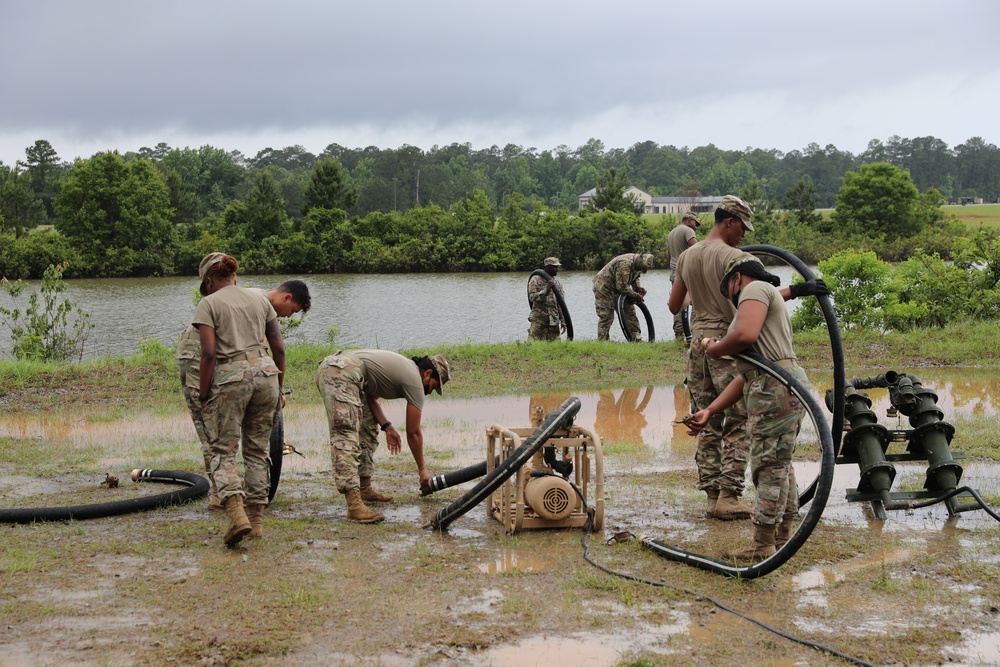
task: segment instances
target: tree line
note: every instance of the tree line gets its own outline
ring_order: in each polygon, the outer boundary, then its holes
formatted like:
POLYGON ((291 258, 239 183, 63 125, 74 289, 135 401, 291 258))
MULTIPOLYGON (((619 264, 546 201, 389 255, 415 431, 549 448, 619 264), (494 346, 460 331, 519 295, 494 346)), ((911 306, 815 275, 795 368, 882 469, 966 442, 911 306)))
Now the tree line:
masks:
POLYGON ((890 260, 908 257, 917 249, 949 257, 949 235, 963 232, 940 213, 941 202, 962 197, 1000 198, 1000 151, 977 136, 952 149, 934 137, 907 139, 893 136, 886 142, 873 140, 860 156, 815 144, 787 154, 774 150, 723 151, 712 145, 690 149, 644 142, 627 149, 608 149, 596 138, 573 150, 565 146, 543 151, 511 145, 474 151, 468 143, 422 150, 417 147, 348 149, 333 143, 317 156, 299 146, 262 150, 253 158, 211 146, 179 149, 162 144, 121 155, 113 151, 66 163, 45 139, 25 149, 25 160, 0 169, 0 275, 38 278, 50 264, 63 264, 66 277, 192 274, 201 255, 222 249, 239 257, 246 271, 288 273, 331 272, 503 271, 535 268, 543 256, 558 255, 568 268, 596 268, 619 252, 645 250, 666 258, 665 234, 678 222, 667 216, 638 217, 627 205, 578 210, 577 195, 598 186, 598 201, 619 202, 622 187, 630 183, 657 196, 697 196, 736 193, 751 201, 758 211, 754 241, 780 244, 811 262, 827 258, 847 243, 890 260), (816 209, 837 207, 833 215, 820 215, 816 209))

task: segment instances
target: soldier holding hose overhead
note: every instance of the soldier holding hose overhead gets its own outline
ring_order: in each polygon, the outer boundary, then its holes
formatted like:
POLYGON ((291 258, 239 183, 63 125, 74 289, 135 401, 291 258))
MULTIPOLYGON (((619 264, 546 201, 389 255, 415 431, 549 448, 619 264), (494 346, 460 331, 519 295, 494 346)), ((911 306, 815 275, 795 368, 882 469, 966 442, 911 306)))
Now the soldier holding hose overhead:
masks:
MULTIPOLYGON (((712 417, 741 400, 746 404, 751 445, 751 474, 757 493, 753 516, 754 536, 752 546, 726 553, 725 557, 747 561, 761 561, 773 554, 789 539, 798 509, 798 495, 792 459, 805 408, 782 382, 745 361, 736 358, 737 375, 706 408, 692 415, 688 423, 692 436, 706 427, 712 417)), ((807 294, 829 294, 821 279, 797 284, 785 290, 778 291, 779 278, 765 270, 761 260, 747 253, 741 253, 729 262, 719 287, 720 292, 736 306, 736 314, 725 335, 718 339, 706 337, 696 342, 710 358, 716 359, 749 349, 785 369, 804 383, 808 383, 805 373, 797 364, 792 342, 790 318, 784 300, 807 294)))

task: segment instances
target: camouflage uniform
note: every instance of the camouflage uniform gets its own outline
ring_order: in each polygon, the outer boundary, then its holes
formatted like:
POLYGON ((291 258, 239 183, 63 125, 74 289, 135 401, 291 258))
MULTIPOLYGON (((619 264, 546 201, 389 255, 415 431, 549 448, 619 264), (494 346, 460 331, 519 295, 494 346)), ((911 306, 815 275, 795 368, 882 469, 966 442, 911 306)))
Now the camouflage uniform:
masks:
MULTIPOLYGON (((627 294, 634 298, 641 298, 639 281, 640 275, 651 267, 652 256, 647 254, 627 253, 616 257, 603 267, 593 279, 593 289, 595 300, 595 308, 598 319, 598 340, 609 340, 610 328, 614 321, 616 303, 620 294, 627 294)), ((625 308, 625 323, 635 341, 641 340, 641 331, 634 303, 628 303, 625 308)))
POLYGON ((218 490, 220 501, 224 503, 231 495, 244 495, 246 504, 267 504, 270 485, 269 472, 269 443, 271 428, 280 405, 279 371, 273 360, 261 350, 254 350, 230 360, 218 359, 208 401, 203 412, 206 430, 211 446, 212 457, 210 463, 211 475, 218 490), (240 445, 241 435, 244 466, 245 492, 236 461, 236 452, 240 445))
MULTIPOLYGON (((529 279, 527 288, 528 296, 531 306, 531 311, 528 318, 529 322, 528 338, 534 340, 552 341, 559 340, 564 322, 561 310, 553 290, 546 291, 547 282, 541 275, 534 275, 529 279)), ((555 277, 555 289, 564 294, 562 283, 555 277)))
MULTIPOLYGON (((751 378, 744 387, 752 443, 751 472, 757 495, 753 523, 761 525, 775 525, 797 516, 798 509, 798 492, 792 462, 796 439, 806 410, 799 401, 784 385, 767 373, 747 373, 751 378)), ((809 381, 800 367, 792 366, 788 371, 805 384, 809 381)))
POLYGON ((364 379, 360 363, 339 351, 335 354, 327 357, 320 363, 316 378, 317 388, 323 397, 330 430, 330 442, 335 486, 341 494, 360 486, 360 477, 372 477, 374 472, 373 454, 379 443, 378 437, 379 429, 362 390, 364 379))
MULTIPOLYGON (((750 442, 746 432, 747 412, 745 402, 741 400, 723 412, 712 417, 705 428, 698 433, 695 459, 698 468, 699 478, 696 488, 703 490, 729 490, 740 496, 745 488, 745 472, 750 451, 750 442)), ((712 360, 701 346, 700 340, 696 336, 690 344, 688 354, 688 386, 695 411, 707 408, 738 374, 735 362, 730 356, 712 360)))
POLYGON ((175 354, 183 393, 200 442, 204 460, 206 473, 211 477, 211 463, 212 455, 199 397, 200 389, 200 360, 201 354, 200 335, 198 329, 192 326, 183 332, 177 346, 175 354))

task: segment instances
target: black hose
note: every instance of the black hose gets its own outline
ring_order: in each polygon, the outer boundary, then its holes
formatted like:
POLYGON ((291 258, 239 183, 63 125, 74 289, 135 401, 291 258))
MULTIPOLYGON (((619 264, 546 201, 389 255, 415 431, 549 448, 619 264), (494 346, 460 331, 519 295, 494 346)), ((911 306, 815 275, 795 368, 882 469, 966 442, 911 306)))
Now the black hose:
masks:
POLYGON ((436 529, 446 530, 449 524, 469 511, 487 498, 491 493, 529 461, 536 451, 559 429, 569 429, 581 406, 580 398, 570 397, 555 410, 547 415, 540 426, 535 429, 532 433, 511 455, 506 458, 472 489, 460 498, 438 511, 431 521, 431 526, 436 529))
POLYGON ((644 302, 635 299, 630 295, 624 293, 619 295, 616 305, 616 310, 620 326, 627 341, 632 342, 634 338, 626 323, 625 314, 625 306, 630 303, 634 303, 643 314, 646 322, 648 333, 648 342, 654 342, 655 338, 655 331, 652 317, 648 308, 644 302))
POLYGON ((276 493, 280 479, 283 461, 284 445, 284 435, 283 410, 279 408, 276 421, 271 431, 269 446, 270 473, 270 484, 268 496, 268 504, 272 501, 276 493))
MULTIPOLYGON (((421 495, 426 496, 439 491, 482 477, 487 474, 487 461, 482 462, 447 473, 438 475, 432 477, 429 485, 421 490, 421 495)), ((500 458, 496 455, 494 467, 500 465, 500 458)))
MULTIPOLYGON (((573 340, 574 336, 572 321, 561 290, 558 285, 554 285, 553 292, 565 323, 567 340, 573 340)), ((555 279, 542 269, 536 269, 530 274, 529 279, 536 275, 541 276, 546 282, 555 279)), ((533 306, 529 295, 528 301, 529 307, 533 306)))
POLYGON ((820 519, 831 491, 836 463, 833 441, 823 410, 805 385, 785 369, 752 352, 744 352, 734 356, 752 364, 762 372, 766 372, 780 381, 803 403, 813 422, 821 443, 821 469, 818 477, 814 496, 804 519, 786 543, 773 555, 759 563, 748 565, 736 565, 686 551, 647 537, 641 537, 641 544, 663 557, 702 569, 729 576, 750 579, 760 577, 774 571, 790 559, 806 541, 820 519))
POLYGON ((692 334, 689 314, 690 306, 681 309, 680 315, 681 319, 684 338, 686 343, 690 344, 692 338, 692 334))
MULTIPOLYGON (((834 385, 833 390, 831 433, 835 452, 839 451, 843 432, 846 390, 843 347, 838 322, 833 309, 832 301, 828 295, 817 297, 823 314, 831 344, 832 364, 834 385)), ((806 280, 815 279, 815 275, 808 266, 792 253, 775 246, 759 244, 741 247, 743 251, 757 255, 768 255, 782 260, 791 266, 806 280)), ((818 479, 800 493, 799 502, 800 506, 807 504, 813 497, 818 479)))
POLYGON ((96 519, 155 509, 204 497, 208 494, 210 487, 208 480, 201 475, 180 471, 147 469, 133 472, 134 481, 142 481, 185 484, 187 488, 177 491, 171 491, 159 494, 111 502, 62 507, 6 509, 0 511, 0 523, 31 523, 45 521, 62 521, 96 519))

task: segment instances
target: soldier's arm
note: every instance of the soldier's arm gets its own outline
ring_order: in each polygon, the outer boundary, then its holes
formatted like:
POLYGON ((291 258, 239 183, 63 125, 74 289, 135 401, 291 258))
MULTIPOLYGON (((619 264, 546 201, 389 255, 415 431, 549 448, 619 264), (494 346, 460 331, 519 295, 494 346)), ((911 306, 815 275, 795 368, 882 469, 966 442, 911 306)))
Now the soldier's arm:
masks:
POLYGON ((406 415, 406 425, 407 443, 418 469, 418 474, 421 488, 428 486, 430 482, 430 476, 426 468, 423 451, 423 439, 421 427, 422 410, 407 402, 406 415))
POLYGON ((199 390, 203 407, 210 393, 211 386, 217 362, 216 351, 216 333, 214 328, 204 324, 198 325, 201 348, 200 371, 200 381, 199 390))
MULTIPOLYGON (((365 393, 365 399, 374 418, 379 425, 385 424, 388 420, 377 397, 373 394, 365 393)), ((390 424, 388 428, 384 431, 386 435, 387 447, 391 454, 398 454, 401 450, 401 438, 399 432, 390 424)))

